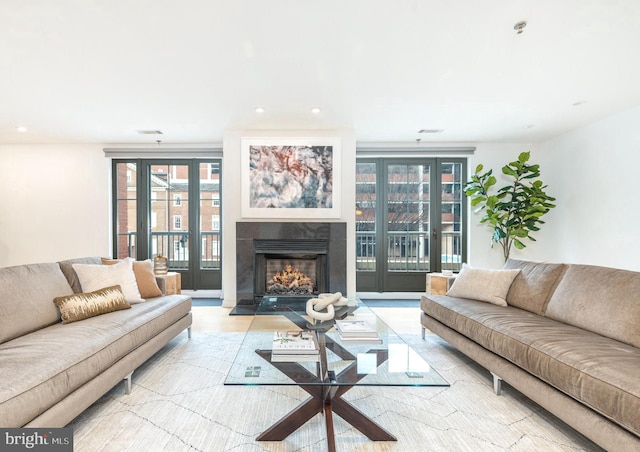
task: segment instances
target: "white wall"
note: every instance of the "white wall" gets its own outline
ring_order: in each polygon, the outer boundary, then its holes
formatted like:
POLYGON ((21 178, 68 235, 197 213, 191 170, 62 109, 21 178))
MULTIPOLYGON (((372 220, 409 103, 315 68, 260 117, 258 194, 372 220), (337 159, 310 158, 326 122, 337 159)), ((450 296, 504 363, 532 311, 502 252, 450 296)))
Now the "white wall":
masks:
MULTIPOLYGON (((481 143, 469 161, 470 173, 479 162, 500 174, 500 168, 524 150, 532 150, 532 160, 542 165, 542 180, 549 184, 548 192, 558 198, 557 205, 546 218, 547 223, 524 251, 513 250, 512 256, 526 259, 593 264, 640 270, 640 245, 637 232, 640 216, 635 188, 636 174, 640 168, 640 134, 636 132, 640 119, 640 108, 636 108, 538 145, 481 143)), ((104 157, 103 145, 1 145, 0 150, 0 189, 3 206, 0 218, 0 266, 55 261, 79 256, 111 254, 110 160, 104 157)), ((223 187, 225 197, 223 223, 225 255, 223 266, 223 281, 226 303, 235 303, 235 222, 240 220, 239 137, 245 133, 229 132, 224 144, 223 187)), ((499 268, 502 264, 501 250, 497 247, 491 248, 489 227, 478 224, 479 217, 470 212, 468 223, 469 233, 469 264, 476 266, 499 268)), ((347 222, 349 236, 355 237, 354 211, 355 190, 350 183, 355 173, 355 138, 353 132, 340 130, 343 141, 343 176, 342 220, 347 222)), ((350 244, 348 251, 349 269, 355 269, 355 247, 350 244)), ((348 293, 355 293, 355 274, 348 274, 348 293)), ((317 131, 301 131, 304 136, 319 136, 317 131)), ((269 136, 260 130, 256 135, 269 136)), ((267 132, 275 136, 284 132, 267 132)))
MULTIPOLYGON (((222 246, 223 260, 222 274, 223 306, 236 306, 236 258, 235 253, 236 233, 236 221, 301 221, 301 219, 247 219, 242 217, 241 206, 241 138, 262 137, 341 137, 341 169, 342 185, 340 209, 341 214, 339 219, 314 219, 320 221, 342 221, 347 223, 347 295, 355 297, 355 140, 355 136, 352 130, 288 130, 284 131, 272 130, 227 130, 224 137, 223 147, 222 190, 224 199, 222 205, 223 242, 222 246)), ((304 219, 304 221, 315 221, 312 219, 304 219)))
POLYGON ((545 143, 540 147, 551 168, 548 180, 559 192, 554 221, 547 224, 550 246, 547 253, 549 260, 607 266, 640 271, 640 242, 639 238, 640 212, 638 205, 638 173, 640 169, 640 111, 639 107, 576 130, 545 143))
POLYGON ((41 262, 53 262, 64 259, 92 255, 110 255, 110 179, 109 160, 105 157, 101 145, 1 145, 0 150, 0 192, 2 196, 2 206, 0 220, 0 267, 41 262))

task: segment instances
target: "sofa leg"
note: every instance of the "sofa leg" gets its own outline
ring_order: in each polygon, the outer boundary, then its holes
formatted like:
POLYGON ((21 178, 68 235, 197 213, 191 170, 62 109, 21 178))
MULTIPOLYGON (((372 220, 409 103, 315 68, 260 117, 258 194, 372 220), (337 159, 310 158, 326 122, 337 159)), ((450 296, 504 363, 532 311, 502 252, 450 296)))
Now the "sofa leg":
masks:
POLYGON ((190 325, 187 329, 188 340, 189 339, 191 339, 192 335, 192 328, 190 325))
POLYGON ((425 336, 426 328, 423 326, 422 325, 421 331, 421 335, 423 340, 425 340, 425 336))
POLYGON ((125 392, 127 395, 131 393, 132 380, 132 376, 133 372, 131 372, 124 378, 125 390, 125 392))
POLYGON ((496 395, 501 395, 502 387, 502 379, 497 375, 493 373, 491 373, 493 377, 493 388, 496 395))

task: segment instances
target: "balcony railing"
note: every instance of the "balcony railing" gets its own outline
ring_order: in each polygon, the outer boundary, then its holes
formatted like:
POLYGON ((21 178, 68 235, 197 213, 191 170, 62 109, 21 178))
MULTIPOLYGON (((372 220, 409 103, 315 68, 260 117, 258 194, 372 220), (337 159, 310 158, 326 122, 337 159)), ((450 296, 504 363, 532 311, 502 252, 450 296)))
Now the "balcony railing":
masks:
MULTIPOLYGON (((184 270, 188 269, 189 263, 188 233, 184 232, 152 232, 151 237, 150 251, 151 256, 160 255, 167 257, 169 270, 184 270)), ((200 269, 217 270, 221 268, 221 233, 208 231, 200 233, 202 248, 201 247, 200 269)), ((136 232, 131 232, 120 237, 126 237, 126 244, 122 244, 119 248, 122 252, 124 246, 128 256, 136 256, 136 232)))
MULTIPOLYGON (((387 239, 387 270, 391 272, 430 272, 429 232, 389 232, 387 239)), ((357 238, 356 265, 357 271, 376 271, 376 247, 375 232, 357 232, 357 238)), ((446 270, 458 271, 461 267, 461 255, 455 252, 461 249, 461 232, 441 232, 441 246, 442 252, 440 257, 441 269, 446 270)))

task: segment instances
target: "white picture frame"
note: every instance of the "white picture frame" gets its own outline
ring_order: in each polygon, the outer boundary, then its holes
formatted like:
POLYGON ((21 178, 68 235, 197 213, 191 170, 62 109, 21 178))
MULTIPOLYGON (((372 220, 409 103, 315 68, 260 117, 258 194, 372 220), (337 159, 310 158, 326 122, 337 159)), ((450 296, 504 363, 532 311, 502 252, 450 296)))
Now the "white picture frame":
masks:
POLYGON ((241 138, 241 211, 244 218, 322 219, 333 218, 340 218, 341 184, 341 139, 336 137, 282 137, 252 138, 241 138))

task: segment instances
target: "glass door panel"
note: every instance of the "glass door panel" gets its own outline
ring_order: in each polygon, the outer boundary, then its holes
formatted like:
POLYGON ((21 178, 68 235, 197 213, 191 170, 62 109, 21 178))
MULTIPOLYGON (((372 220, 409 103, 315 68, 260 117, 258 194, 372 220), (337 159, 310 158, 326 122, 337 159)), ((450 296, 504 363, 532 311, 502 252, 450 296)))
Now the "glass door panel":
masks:
POLYGON ((358 291, 377 291, 381 284, 381 274, 379 265, 380 260, 379 255, 383 247, 378 245, 382 229, 378 224, 379 209, 378 196, 379 190, 378 186, 380 165, 375 161, 357 161, 356 166, 356 267, 357 274, 356 285, 358 291))
POLYGON ((459 271, 462 263, 462 239, 463 221, 462 217, 463 209, 463 188, 464 182, 463 167, 462 163, 450 163, 444 162, 441 166, 441 236, 440 244, 441 248, 441 269, 446 270, 459 271))
POLYGON ((199 269, 194 278, 195 287, 202 289, 220 288, 221 284, 221 197, 220 186, 221 163, 217 161, 199 162, 198 173, 199 183, 198 198, 199 196, 198 214, 199 218, 198 222, 199 250, 197 258, 192 264, 199 269))
POLYGON ((150 220, 149 225, 150 253, 152 257, 159 255, 167 257, 170 271, 189 271, 190 242, 189 205, 189 165, 150 165, 149 190, 150 194, 149 205, 150 220))
POLYGON ((356 255, 356 265, 357 271, 370 272, 375 272, 377 267, 376 256, 376 217, 377 205, 376 194, 377 164, 374 162, 357 163, 356 194, 356 244, 357 248, 356 255))
POLYGON ((388 272, 428 272, 430 268, 429 257, 429 234, 430 228, 429 217, 430 199, 429 201, 430 188, 431 166, 426 164, 392 164, 387 166, 387 253, 386 260, 388 272))
POLYGON ((136 256, 137 230, 137 163, 130 163, 119 163, 115 165, 115 179, 116 195, 115 206, 116 252, 114 257, 118 259, 136 256))

